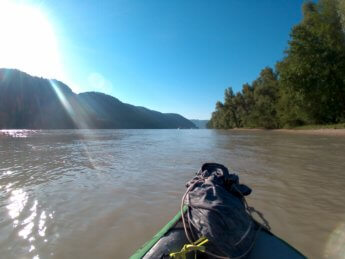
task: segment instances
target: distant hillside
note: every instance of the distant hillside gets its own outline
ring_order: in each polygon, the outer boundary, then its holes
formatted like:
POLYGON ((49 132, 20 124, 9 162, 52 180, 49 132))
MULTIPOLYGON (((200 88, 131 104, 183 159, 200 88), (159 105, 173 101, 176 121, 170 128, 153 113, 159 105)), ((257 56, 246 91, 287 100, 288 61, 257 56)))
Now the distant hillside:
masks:
POLYGON ((21 71, 9 69, 0 69, 0 128, 52 129, 95 128, 105 128, 109 129, 116 128, 141 128, 145 129, 154 128, 195 128, 194 124, 179 114, 163 113, 124 103, 113 97, 102 93, 94 92, 88 92, 79 94, 75 94, 68 86, 57 80, 49 80, 31 76, 21 71))
POLYGON ((190 120, 196 127, 200 129, 204 129, 207 128, 207 124, 209 120, 201 120, 193 119, 191 120, 190 120))

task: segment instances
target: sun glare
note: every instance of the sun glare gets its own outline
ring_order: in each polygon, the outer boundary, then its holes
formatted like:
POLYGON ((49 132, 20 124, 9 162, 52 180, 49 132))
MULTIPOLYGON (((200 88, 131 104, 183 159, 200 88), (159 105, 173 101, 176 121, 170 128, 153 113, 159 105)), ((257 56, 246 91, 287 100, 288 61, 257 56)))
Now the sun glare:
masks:
POLYGON ((31 6, 20 2, 0 0, 0 68, 16 68, 33 75, 61 79, 63 75, 56 36, 51 24, 41 8, 35 6, 31 6))

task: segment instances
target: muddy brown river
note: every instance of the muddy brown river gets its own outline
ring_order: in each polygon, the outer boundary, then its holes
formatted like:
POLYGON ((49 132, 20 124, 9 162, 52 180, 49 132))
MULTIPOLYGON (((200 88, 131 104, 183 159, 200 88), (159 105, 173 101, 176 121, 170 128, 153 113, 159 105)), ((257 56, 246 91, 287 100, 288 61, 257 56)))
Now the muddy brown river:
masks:
POLYGON ((141 245, 148 240, 169 220, 177 213, 185 182, 190 179, 204 162, 220 162, 239 174, 241 181, 254 189, 247 201, 263 213, 270 223, 273 232, 288 242, 310 258, 345 258, 345 137, 308 135, 267 131, 164 130, 66 130, 50 131, 2 130, 0 134, 0 258, 127 258, 141 245))

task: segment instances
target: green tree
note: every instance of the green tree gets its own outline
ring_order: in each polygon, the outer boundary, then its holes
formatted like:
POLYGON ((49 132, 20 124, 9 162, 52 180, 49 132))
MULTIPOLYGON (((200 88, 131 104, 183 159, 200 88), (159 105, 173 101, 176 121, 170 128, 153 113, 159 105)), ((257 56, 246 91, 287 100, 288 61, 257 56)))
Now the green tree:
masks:
POLYGON ((289 88, 280 87, 280 97, 278 101, 277 107, 277 111, 279 119, 280 127, 285 126, 283 127, 288 127, 299 126, 304 125, 309 120, 307 115, 305 111, 302 107, 303 107, 303 99, 301 95, 297 92, 289 88))
POLYGON ((272 68, 266 67, 261 72, 259 77, 254 81, 252 85, 254 90, 254 108, 252 112, 251 119, 254 123, 256 127, 273 128, 279 128, 279 123, 277 113, 277 104, 279 96, 279 89, 277 77, 272 68))
POLYGON ((224 100, 225 119, 227 127, 228 128, 240 127, 240 120, 238 112, 238 109, 236 101, 236 97, 231 87, 230 87, 225 90, 225 102, 224 100))
POLYGON ((243 127, 253 127, 256 125, 253 125, 251 116, 255 105, 254 94, 254 88, 249 84, 247 83, 242 86, 242 92, 237 94, 236 97, 236 104, 238 107, 238 111, 240 119, 240 125, 243 127))
POLYGON ((225 121, 225 117, 224 106, 222 102, 218 101, 216 104, 216 109, 212 114, 212 116, 210 120, 207 125, 208 128, 213 128, 217 129, 226 128, 225 121))
POLYGON ((277 68, 284 97, 280 105, 287 103, 289 106, 298 105, 288 116, 285 116, 285 121, 292 121, 293 114, 296 113, 295 121, 303 120, 303 123, 335 123, 345 119, 345 36, 342 30, 341 18, 339 14, 336 0, 321 0, 316 4, 312 2, 308 2, 303 5, 303 21, 292 29, 291 37, 285 58, 277 64, 277 68), (293 101, 287 100, 286 98, 297 98, 293 101))
POLYGON ((279 95, 279 90, 277 76, 273 70, 267 67, 261 71, 260 76, 253 82, 252 86, 248 84, 243 85, 242 92, 240 92, 235 95, 231 87, 227 88, 224 95, 224 103, 218 102, 216 106, 216 110, 212 115, 209 125, 212 128, 223 128, 227 129, 237 127, 235 128, 244 127, 254 127, 275 128, 279 127, 279 121, 277 113, 277 106, 279 95))
POLYGON ((224 129, 230 129, 236 127, 240 127, 241 125, 241 120, 239 116, 237 98, 233 91, 231 87, 230 87, 225 90, 224 99, 224 105, 223 103, 218 101, 216 104, 216 110, 212 114, 211 120, 209 121, 208 126, 209 128, 224 129))
POLYGON ((345 1, 343 0, 338 0, 338 10, 341 20, 343 28, 343 32, 345 33, 345 1))
POLYGON ((218 103, 209 125, 218 128, 251 127, 278 128, 284 126, 294 126, 315 123, 321 124, 330 123, 336 123, 345 121, 345 0, 320 0, 316 3, 310 1, 303 3, 303 18, 300 24, 293 27, 290 36, 289 46, 282 61, 278 62, 276 66, 276 71, 267 67, 262 70, 259 77, 251 84, 243 85, 242 91, 235 95, 231 87, 226 90, 224 104, 218 103))

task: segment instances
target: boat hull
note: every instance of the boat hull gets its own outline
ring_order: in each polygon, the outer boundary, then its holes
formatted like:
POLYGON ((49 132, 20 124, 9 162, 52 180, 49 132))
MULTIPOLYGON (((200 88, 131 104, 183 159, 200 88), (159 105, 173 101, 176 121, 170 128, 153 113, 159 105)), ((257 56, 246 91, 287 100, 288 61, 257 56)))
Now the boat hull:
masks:
MULTIPOLYGON (((134 259, 141 259, 166 258, 171 253, 180 251, 184 245, 189 243, 185 235, 181 218, 181 213, 179 212, 176 216, 153 237, 150 241, 145 244, 134 254, 129 258, 134 259)), ((297 250, 281 239, 273 234, 269 231, 264 229, 260 229, 253 247, 251 251, 246 258, 251 259, 260 259, 258 258, 273 259, 279 258, 282 259, 301 259, 306 257, 297 250)), ((198 258, 212 258, 205 254, 200 253, 198 258)), ((191 253, 188 258, 194 258, 194 253, 191 253)))

